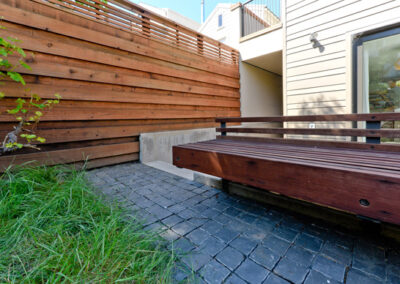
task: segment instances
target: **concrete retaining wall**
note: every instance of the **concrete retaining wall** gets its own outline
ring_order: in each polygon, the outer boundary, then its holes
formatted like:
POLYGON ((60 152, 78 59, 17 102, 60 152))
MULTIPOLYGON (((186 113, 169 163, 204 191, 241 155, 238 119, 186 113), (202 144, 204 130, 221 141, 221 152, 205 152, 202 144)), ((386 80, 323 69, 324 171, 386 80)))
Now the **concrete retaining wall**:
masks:
POLYGON ((196 129, 190 130, 172 131, 145 133, 140 135, 140 160, 142 163, 146 163, 154 161, 163 161, 172 164, 172 146, 184 144, 215 139, 216 135, 215 128, 206 128, 204 129, 196 129))

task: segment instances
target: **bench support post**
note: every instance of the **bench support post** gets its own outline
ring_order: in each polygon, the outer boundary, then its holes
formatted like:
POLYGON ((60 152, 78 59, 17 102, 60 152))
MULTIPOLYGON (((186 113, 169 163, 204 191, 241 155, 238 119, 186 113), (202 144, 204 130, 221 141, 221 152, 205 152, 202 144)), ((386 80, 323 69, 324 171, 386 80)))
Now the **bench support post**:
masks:
MULTIPOLYGON (((368 129, 377 130, 381 128, 381 121, 367 121, 366 124, 366 129, 368 129)), ((373 144, 380 144, 381 142, 381 138, 379 137, 366 137, 366 143, 373 144)))
MULTIPOLYGON (((220 125, 221 128, 226 128, 226 122, 221 122, 220 125)), ((222 133, 221 131, 221 136, 226 136, 227 134, 227 132, 223 131, 222 133)))

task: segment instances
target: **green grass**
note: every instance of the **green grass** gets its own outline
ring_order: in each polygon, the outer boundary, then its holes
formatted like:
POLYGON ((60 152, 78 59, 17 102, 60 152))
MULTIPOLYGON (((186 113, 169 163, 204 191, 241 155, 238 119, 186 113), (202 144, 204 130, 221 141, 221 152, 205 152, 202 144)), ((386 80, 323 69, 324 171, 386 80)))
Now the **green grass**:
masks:
POLYGON ((110 206, 96 196, 86 180, 84 172, 71 170, 64 167, 32 167, 8 171, 0 179, 0 283, 116 283, 120 282, 131 283, 168 283, 174 261, 173 254, 161 247, 158 237, 153 234, 143 230, 139 222, 132 220, 127 222, 123 211, 115 206, 110 206))

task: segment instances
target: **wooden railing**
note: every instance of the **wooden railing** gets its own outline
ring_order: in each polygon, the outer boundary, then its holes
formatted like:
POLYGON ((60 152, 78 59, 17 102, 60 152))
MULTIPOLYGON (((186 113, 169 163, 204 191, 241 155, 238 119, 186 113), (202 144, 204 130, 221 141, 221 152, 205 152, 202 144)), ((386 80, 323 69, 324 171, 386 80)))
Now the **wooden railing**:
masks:
POLYGON ((221 62, 229 64, 238 64, 239 56, 238 51, 222 43, 208 37, 168 19, 154 13, 126 0, 109 0, 105 1, 97 0, 82 0, 78 1, 74 0, 30 0, 34 2, 43 3, 63 9, 67 9, 71 12, 79 15, 135 34, 150 39, 158 41, 165 44, 221 62))
MULTIPOLYGON (((400 137, 400 128, 387 128, 381 129, 382 122, 389 121, 400 121, 400 113, 373 113, 371 114, 356 114, 322 115, 283 116, 269 117, 255 117, 217 118, 216 121, 220 123, 220 127, 215 130, 225 137, 227 133, 268 134, 305 135, 351 137, 356 141, 356 137, 365 137, 366 144, 380 144, 382 138, 395 139, 400 137), (293 128, 283 127, 279 128, 257 127, 227 127, 227 123, 253 123, 255 122, 271 123, 282 122, 365 122, 365 128, 293 128)), ((317 142, 309 139, 305 140, 300 139, 278 138, 261 138, 279 143, 304 145, 335 146, 339 147, 344 146, 350 148, 364 148, 362 149, 372 148, 396 151, 400 151, 400 144, 396 143, 383 145, 367 146, 363 143, 338 141, 327 141, 317 140, 317 142)))

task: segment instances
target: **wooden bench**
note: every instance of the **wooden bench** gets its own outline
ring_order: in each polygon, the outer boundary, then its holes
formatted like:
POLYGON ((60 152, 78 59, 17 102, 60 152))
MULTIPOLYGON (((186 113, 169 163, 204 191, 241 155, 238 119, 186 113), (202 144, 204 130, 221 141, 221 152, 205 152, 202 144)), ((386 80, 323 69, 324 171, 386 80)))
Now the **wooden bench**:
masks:
POLYGON ((400 113, 381 113, 375 114, 319 115, 273 117, 233 118, 218 118, 216 121, 221 123, 221 127, 216 130, 222 134, 215 140, 177 146, 173 147, 173 162, 176 166, 220 177, 223 179, 263 189, 291 197, 386 222, 400 224, 400 145, 392 142, 381 143, 381 138, 400 138, 400 129, 381 129, 382 122, 393 123, 400 120, 400 113), (261 123, 303 123, 308 127, 300 128, 249 128, 247 125, 254 122, 261 123), (312 128, 317 126, 321 123, 344 122, 351 125, 364 124, 364 128, 312 128), (352 137, 345 141, 302 138, 290 138, 295 135, 306 135, 341 136, 352 137), (248 134, 278 134, 282 137, 253 137, 248 134), (227 123, 247 123, 245 127, 232 126, 227 128, 227 123), (357 142, 357 137, 366 142, 357 142), (236 135, 226 136, 229 132, 236 135), (246 136, 239 135, 246 132, 246 136))

